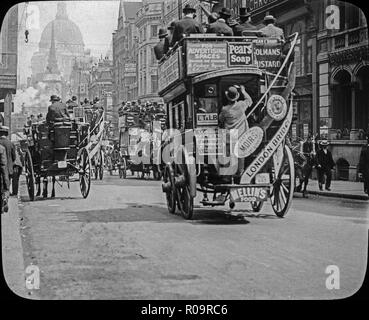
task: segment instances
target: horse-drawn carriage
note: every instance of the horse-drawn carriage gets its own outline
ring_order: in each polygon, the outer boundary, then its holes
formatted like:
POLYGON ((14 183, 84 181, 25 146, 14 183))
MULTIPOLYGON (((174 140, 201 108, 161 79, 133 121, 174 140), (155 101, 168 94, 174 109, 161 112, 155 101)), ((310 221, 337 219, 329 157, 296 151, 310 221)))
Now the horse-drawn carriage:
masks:
POLYGON ((166 115, 162 112, 148 112, 144 114, 132 111, 123 111, 119 117, 119 125, 120 129, 119 142, 120 155, 119 174, 121 178, 126 178, 127 174, 127 170, 130 170, 133 176, 137 172, 142 180, 145 176, 149 176, 152 170, 154 179, 161 180, 163 167, 157 160, 160 160, 160 151, 161 145, 160 132, 165 128, 166 122, 166 115), (146 146, 143 148, 140 146, 146 146))
POLYGON ((53 186, 51 196, 55 197, 55 187, 56 177, 59 177, 59 181, 67 182, 69 188, 69 181, 74 181, 73 177, 77 174, 81 192, 84 199, 89 195, 91 180, 91 160, 96 154, 100 152, 101 144, 101 140, 104 128, 103 114, 92 129, 90 123, 86 122, 86 116, 83 109, 79 107, 74 109, 74 115, 73 119, 51 123, 43 122, 35 123, 30 126, 25 128, 26 140, 21 141, 21 148, 25 155, 25 173, 28 192, 31 201, 35 200, 35 184, 37 187, 37 195, 40 195, 40 189, 41 179, 43 179, 43 197, 47 197, 47 191, 48 177, 52 177, 53 186))
POLYGON ((270 198, 273 210, 278 217, 283 217, 288 212, 292 200, 295 181, 294 162, 290 148, 285 144, 285 138, 290 128, 293 112, 292 104, 295 75, 293 52, 298 35, 292 34, 286 42, 271 38, 259 37, 255 34, 245 37, 222 37, 214 35, 191 35, 183 39, 178 46, 172 49, 159 64, 159 94, 166 103, 170 131, 166 133, 163 150, 163 159, 166 164, 162 188, 165 193, 169 212, 175 213, 177 207, 186 220, 193 217, 194 200, 198 191, 203 193, 202 205, 214 207, 228 202, 231 209, 239 202, 249 202, 253 211, 260 211, 264 202, 270 198), (246 114, 250 128, 243 132, 233 132, 220 127, 219 114, 226 103, 224 92, 230 87, 235 85, 243 86, 253 101, 246 114), (239 170, 240 159, 243 161, 241 170, 239 170), (213 194, 213 198, 208 200, 208 194, 213 194))

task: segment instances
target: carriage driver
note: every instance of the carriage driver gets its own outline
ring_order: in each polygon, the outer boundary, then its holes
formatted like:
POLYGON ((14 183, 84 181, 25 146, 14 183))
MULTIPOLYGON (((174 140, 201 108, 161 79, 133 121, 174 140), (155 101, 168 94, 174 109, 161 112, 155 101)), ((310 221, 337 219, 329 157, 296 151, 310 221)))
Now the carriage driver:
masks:
POLYGON ((64 103, 61 103, 59 98, 55 95, 50 96, 50 100, 52 103, 48 108, 48 110, 46 118, 47 123, 66 121, 70 120, 70 117, 68 112, 67 107, 64 103))

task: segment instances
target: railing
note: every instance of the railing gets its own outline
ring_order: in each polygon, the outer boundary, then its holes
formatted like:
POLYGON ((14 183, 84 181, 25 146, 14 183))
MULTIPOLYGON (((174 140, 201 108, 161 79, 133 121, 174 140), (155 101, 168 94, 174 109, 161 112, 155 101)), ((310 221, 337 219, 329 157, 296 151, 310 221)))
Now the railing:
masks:
POLYGON ((338 33, 333 36, 334 42, 334 48, 336 49, 347 48, 345 47, 355 46, 359 44, 364 44, 368 42, 368 35, 367 26, 363 26, 357 28, 343 31, 338 33))

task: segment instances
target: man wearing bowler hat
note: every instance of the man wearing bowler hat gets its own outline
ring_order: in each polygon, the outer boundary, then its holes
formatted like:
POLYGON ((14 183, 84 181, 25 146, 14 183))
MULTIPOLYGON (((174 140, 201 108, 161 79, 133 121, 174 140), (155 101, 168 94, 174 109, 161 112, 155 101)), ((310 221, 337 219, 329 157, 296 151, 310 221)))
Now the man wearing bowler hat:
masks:
POLYGON ((158 38, 159 36, 159 41, 154 47, 154 52, 157 60, 161 60, 165 53, 165 40, 168 34, 167 33, 166 29, 160 28, 159 31, 158 38))
POLYGON ((270 37, 277 38, 281 40, 284 40, 284 33, 282 29, 278 27, 275 26, 276 20, 276 18, 272 15, 267 15, 264 17, 264 21, 263 21, 266 26, 260 29, 260 32, 266 37, 270 37))
POLYGON ((244 31, 253 30, 257 30, 257 29, 251 22, 251 15, 248 9, 246 8, 240 8, 239 19, 240 23, 234 27, 234 35, 236 36, 240 36, 244 35, 241 33, 244 31))
POLYGON ((188 4, 187 3, 183 9, 184 16, 183 19, 179 20, 174 23, 174 30, 172 39, 171 43, 171 47, 173 47, 176 43, 182 39, 184 35, 192 34, 203 33, 203 29, 200 23, 195 20, 196 9, 193 8, 188 4))
POLYGON ((208 28, 207 29, 207 33, 211 33, 219 35, 229 36, 233 36, 233 31, 231 27, 226 23, 226 19, 228 18, 228 15, 223 14, 223 16, 220 12, 219 16, 220 16, 218 20, 210 24, 208 28))
POLYGON ((325 188, 328 191, 332 190, 330 188, 332 176, 331 170, 335 167, 335 163, 332 156, 331 152, 327 149, 329 144, 327 140, 321 140, 320 143, 321 148, 317 153, 317 165, 319 188, 321 190, 323 190, 324 179, 326 175, 325 188))
POLYGON ((46 118, 47 123, 62 121, 70 119, 67 107, 64 103, 61 103, 59 98, 55 95, 50 96, 50 100, 52 103, 48 108, 48 110, 46 118))

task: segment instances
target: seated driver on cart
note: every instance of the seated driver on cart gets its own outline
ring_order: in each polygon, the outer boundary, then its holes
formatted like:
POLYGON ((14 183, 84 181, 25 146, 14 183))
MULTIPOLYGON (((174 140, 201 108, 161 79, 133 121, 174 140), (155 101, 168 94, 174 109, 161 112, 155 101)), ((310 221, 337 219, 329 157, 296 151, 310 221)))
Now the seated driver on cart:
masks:
POLYGON ((68 112, 67 107, 64 103, 61 103, 59 98, 55 95, 50 96, 50 100, 52 103, 48 108, 48 110, 46 118, 47 123, 52 123, 56 122, 69 121, 70 117, 68 112))

